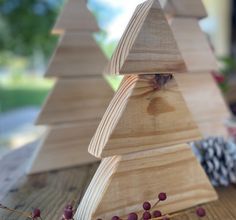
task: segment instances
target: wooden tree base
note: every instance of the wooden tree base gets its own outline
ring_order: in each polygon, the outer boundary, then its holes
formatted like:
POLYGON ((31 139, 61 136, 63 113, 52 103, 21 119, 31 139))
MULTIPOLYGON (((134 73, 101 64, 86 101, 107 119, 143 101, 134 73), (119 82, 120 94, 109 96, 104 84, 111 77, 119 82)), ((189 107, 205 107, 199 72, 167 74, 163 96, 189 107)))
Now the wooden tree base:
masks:
POLYGON ((88 164, 99 160, 88 153, 88 146, 93 135, 98 125, 100 120, 95 120, 90 122, 87 121, 76 124, 63 125, 58 127, 53 127, 49 128, 44 138, 40 144, 35 152, 30 164, 28 168, 28 174, 32 174, 61 169, 81 165, 88 164))
POLYGON ((181 210, 218 199, 215 191, 212 187, 205 173, 193 154, 191 148, 185 144, 170 147, 134 153, 123 156, 116 156, 103 159, 102 162, 89 186, 85 195, 77 211, 75 220, 95 220, 100 218, 105 220, 109 219, 116 214, 122 218, 126 216, 131 212, 136 212, 140 215, 142 211, 142 203, 149 200, 153 205, 157 200, 157 196, 159 192, 167 192, 168 199, 158 205, 158 209, 167 213, 173 212, 181 210))

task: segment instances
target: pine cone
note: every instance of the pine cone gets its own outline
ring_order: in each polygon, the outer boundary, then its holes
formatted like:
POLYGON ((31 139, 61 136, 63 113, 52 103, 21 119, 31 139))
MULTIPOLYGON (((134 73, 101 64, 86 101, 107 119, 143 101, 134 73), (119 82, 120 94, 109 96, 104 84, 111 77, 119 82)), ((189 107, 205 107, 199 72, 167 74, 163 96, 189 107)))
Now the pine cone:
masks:
POLYGON ((227 186, 232 183, 236 183, 236 145, 232 140, 225 141, 224 138, 218 137, 211 137, 209 138, 191 143, 192 148, 197 157, 205 170, 209 178, 214 186, 227 186))

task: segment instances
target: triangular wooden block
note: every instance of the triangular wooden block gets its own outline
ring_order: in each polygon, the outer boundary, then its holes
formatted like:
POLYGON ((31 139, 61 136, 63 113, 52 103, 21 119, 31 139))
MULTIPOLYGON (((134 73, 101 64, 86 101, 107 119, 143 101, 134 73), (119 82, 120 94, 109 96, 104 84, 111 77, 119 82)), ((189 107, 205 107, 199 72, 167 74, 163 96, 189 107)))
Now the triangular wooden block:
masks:
POLYGON ((213 70, 217 70, 218 68, 217 61, 212 50, 209 45, 209 42, 206 36, 200 27, 197 19, 191 18, 185 19, 187 18, 174 18, 171 22, 171 28, 174 35, 180 51, 186 64, 188 72, 199 72, 204 71, 209 72, 213 70))
POLYGON ((98 32, 99 28, 96 22, 96 20, 88 9, 86 4, 86 0, 67 0, 67 1, 52 31, 53 34, 62 34, 66 32, 72 32, 76 33, 79 32, 98 32))
POLYGON ((131 20, 128 25, 116 50, 109 64, 105 70, 105 73, 112 74, 148 74, 178 72, 183 72, 185 69, 185 65, 181 55, 180 54, 173 35, 159 3, 157 0, 148 0, 137 7, 131 20))
POLYGON ((108 84, 102 76, 101 77, 93 78, 66 79, 59 79, 56 84, 52 91, 49 95, 38 118, 37 123, 41 125, 46 124, 52 125, 66 123, 72 123, 84 121, 88 120, 89 121, 100 119, 104 113, 114 93, 108 84))
POLYGON ((88 33, 72 34, 66 34, 62 38, 56 50, 55 51, 54 55, 51 59, 46 75, 48 77, 70 77, 89 76, 102 75, 103 70, 106 64, 107 64, 107 60, 105 56, 99 47, 94 40, 92 35, 88 33))
POLYGON ((88 146, 93 135, 101 119, 95 119, 97 120, 81 122, 80 123, 57 126, 48 128, 48 131, 45 137, 35 153, 29 168, 28 174, 33 174, 53 170, 81 165, 91 163, 97 161, 97 159, 88 153, 88 146))
POLYGON ((133 75, 125 77, 119 89, 112 100, 98 128, 96 133, 91 142, 89 148, 90 153, 97 157, 105 157, 115 155, 120 155, 132 152, 140 151, 182 143, 201 138, 201 136, 195 123, 190 113, 173 77, 167 83, 159 88, 159 86, 168 78, 162 78, 166 75, 160 74, 158 75, 147 75, 143 76, 133 75))
POLYGON ((118 216, 122 219, 127 219, 127 215, 132 212, 136 212, 140 216, 143 211, 142 204, 145 201, 150 201, 153 205, 157 200, 157 196, 159 192, 166 192, 168 196, 167 201, 159 203, 157 209, 165 213, 170 213, 208 202, 217 199, 217 195, 200 165, 196 159, 188 145, 184 144, 171 147, 152 150, 135 153, 122 156, 116 156, 103 159, 101 164, 92 180, 82 201, 77 211, 75 218, 77 220, 111 219, 114 215, 118 216))
POLYGON ((225 120, 230 117, 230 112, 219 89, 214 80, 211 74, 206 72, 191 74, 185 73, 187 74, 179 74, 175 76, 176 80, 188 106, 203 135, 207 137, 219 135, 220 136, 227 136, 227 131, 224 125, 225 120))
POLYGON ((166 13, 177 17, 192 17, 200 19, 207 17, 207 13, 203 4, 202 0, 161 0, 163 3, 163 8, 166 13))

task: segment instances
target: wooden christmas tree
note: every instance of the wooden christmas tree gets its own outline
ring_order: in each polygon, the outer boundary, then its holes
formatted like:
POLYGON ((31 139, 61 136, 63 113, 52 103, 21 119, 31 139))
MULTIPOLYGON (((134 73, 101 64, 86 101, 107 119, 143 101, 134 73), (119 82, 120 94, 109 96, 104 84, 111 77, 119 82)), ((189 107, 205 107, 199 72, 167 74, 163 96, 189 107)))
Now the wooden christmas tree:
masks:
POLYGON ((48 129, 32 159, 32 163, 29 169, 30 174, 93 162, 97 160, 88 153, 87 149, 90 141, 114 93, 102 76, 102 72, 106 64, 107 60, 93 38, 92 31, 98 30, 95 20, 88 10, 86 6, 85 0, 68 0, 53 30, 54 33, 62 33, 61 38, 49 65, 46 75, 48 77, 56 77, 57 79, 55 86, 49 95, 41 111, 37 120, 37 125, 48 125, 48 129))
POLYGON ((116 215, 125 220, 130 212, 142 213, 142 203, 146 201, 155 202, 159 191, 167 192, 169 199, 158 207, 163 211, 169 213, 214 200, 217 196, 208 179, 186 142, 201 138, 199 131, 186 105, 176 82, 174 73, 185 71, 185 65, 165 16, 157 0, 148 0, 137 7, 110 63, 105 71, 120 74, 127 74, 111 102, 89 146, 89 152, 98 158, 102 158, 102 162, 88 188, 80 204, 76 214, 76 219, 81 220, 110 219, 116 215))
POLYGON ((207 14, 201 0, 167 0, 163 5, 165 12, 169 15, 171 27, 179 48, 187 67, 187 74, 180 74, 175 77, 177 81, 185 99, 201 131, 204 136, 214 136, 218 135, 223 136, 227 136, 227 132, 223 122, 230 116, 230 112, 222 96, 222 95, 213 78, 210 72, 217 70, 217 61, 207 39, 205 34, 202 31, 199 25, 199 19, 205 17, 207 14))

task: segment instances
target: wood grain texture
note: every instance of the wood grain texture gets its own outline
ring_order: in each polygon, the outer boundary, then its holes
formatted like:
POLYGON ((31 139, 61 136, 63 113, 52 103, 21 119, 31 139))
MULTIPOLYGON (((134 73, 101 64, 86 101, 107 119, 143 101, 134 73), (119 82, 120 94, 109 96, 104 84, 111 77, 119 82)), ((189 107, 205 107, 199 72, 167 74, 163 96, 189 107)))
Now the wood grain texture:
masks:
POLYGON ((146 151, 120 156, 116 156, 104 159, 90 184, 82 201, 78 209, 76 219, 81 220, 111 219, 112 216, 117 215, 123 219, 131 212, 135 211, 141 215, 143 210, 141 205, 143 201, 150 201, 153 205, 157 200, 157 193, 162 191, 166 192, 168 196, 168 200, 160 204, 159 207, 163 212, 170 213, 215 200, 217 196, 208 179, 192 152, 190 147, 185 144, 171 147, 146 151))
POLYGON ((35 152, 28 170, 28 174, 33 174, 53 170, 57 170, 63 168, 72 167, 80 165, 87 164, 98 161, 95 157, 88 153, 88 147, 91 140, 95 132, 100 121, 98 118, 97 120, 81 122, 79 123, 71 123, 66 125, 62 125, 49 127, 47 132, 45 136, 35 152))
MULTIPOLYGON (((98 164, 81 166, 75 168, 63 169, 57 172, 47 172, 43 174, 26 177, 25 174, 25 168, 38 144, 36 143, 31 144, 31 145, 15 150, 0 160, 1 173, 0 178, 0 197, 1 203, 25 211, 31 211, 33 207, 39 207, 42 211, 43 220, 56 220, 60 219, 64 205, 76 198, 76 206, 78 204, 97 168, 98 164)), ((203 206, 206 210, 207 214, 206 220, 214 220, 219 219, 236 220, 236 209, 234 208, 236 200, 236 191, 234 186, 230 186, 225 188, 226 187, 216 188, 219 195, 219 200, 207 204, 203 206)), ((179 217, 173 218, 173 220, 200 220, 194 213, 194 209, 188 209, 182 213, 179 217)), ((25 218, 10 214, 0 209, 0 219, 9 219, 25 220, 25 218)))
POLYGON ((170 81, 160 90, 154 88, 155 80, 155 75, 141 76, 134 75, 125 77, 119 89, 115 95, 106 111, 90 144, 89 149, 90 153, 97 157, 105 157, 115 155, 119 155, 127 153, 172 145, 182 143, 201 138, 200 133, 190 113, 174 79, 170 81))
POLYGON ((54 87, 52 91, 49 95, 39 115, 37 120, 37 124, 42 124, 53 125, 67 123, 72 123, 84 121, 96 121, 102 117, 114 93, 108 84, 102 76, 101 77, 93 78, 66 79, 59 79, 54 87))
POLYGON ((49 66, 45 75, 47 77, 68 77, 91 76, 102 75, 104 68, 107 63, 107 59, 99 47, 96 43, 93 37, 90 33, 79 33, 75 34, 65 33, 61 38, 58 44, 58 46, 53 55, 50 62, 49 66))
POLYGON ((210 43, 205 33, 201 29, 199 25, 198 20, 193 18, 173 18, 170 23, 171 23, 171 28, 174 35, 180 51, 186 64, 188 72, 193 73, 204 71, 209 72, 213 70, 218 70, 218 66, 216 58, 210 46, 209 47, 210 43))
POLYGON ((199 19, 201 19, 205 17, 207 17, 207 13, 202 1, 203 0, 160 0, 162 3, 163 8, 166 13, 172 16, 181 17, 191 17, 199 19))
MULTIPOLYGON (((0 161, 1 167, 1 177, 5 179, 12 179, 5 182, 1 179, 0 184, 2 191, 5 190, 4 194, 1 198, 1 204, 27 212, 31 212, 33 208, 37 207, 42 210, 42 220, 57 220, 61 218, 65 205, 75 200, 76 208, 90 181, 98 166, 97 163, 79 167, 61 170, 58 172, 47 172, 43 174, 28 176, 25 175, 25 167, 29 161, 32 154, 32 150, 36 149, 37 145, 36 143, 30 150, 30 154, 28 149, 23 148, 11 154, 7 158, 0 161), (6 187, 6 183, 10 184, 10 188, 6 187)), ((15 220, 25 220, 26 218, 0 210, 0 219, 15 220)))
POLYGON ((227 137, 227 132, 223 122, 230 117, 230 112, 220 91, 214 79, 210 73, 204 72, 200 72, 195 74, 176 74, 175 77, 179 87, 188 106, 201 131, 204 136, 214 136, 218 135, 227 137))
POLYGON ((86 4, 86 0, 67 0, 60 14, 52 31, 53 34, 62 34, 66 32, 98 32, 99 28, 96 22, 96 19, 88 9, 86 4))
POLYGON ((109 64, 105 70, 105 73, 112 74, 141 74, 160 73, 181 72, 185 70, 185 65, 181 55, 180 54, 175 40, 158 0, 147 0, 147 1, 139 5, 136 9, 133 16, 128 25, 109 64))

